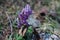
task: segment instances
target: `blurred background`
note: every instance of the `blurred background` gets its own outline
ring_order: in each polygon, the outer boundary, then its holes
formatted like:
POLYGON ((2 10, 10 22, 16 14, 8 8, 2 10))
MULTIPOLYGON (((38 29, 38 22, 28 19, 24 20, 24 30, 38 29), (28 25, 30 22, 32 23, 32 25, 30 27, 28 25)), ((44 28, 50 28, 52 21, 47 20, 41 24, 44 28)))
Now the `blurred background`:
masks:
MULTIPOLYGON (((48 13, 47 13, 47 16, 49 14, 53 15, 53 17, 55 17, 55 19, 51 19, 52 20, 52 23, 51 23, 53 25, 53 27, 50 27, 50 26, 46 27, 52 31, 54 31, 55 34, 60 35, 60 0, 0 0, 0 40, 18 40, 19 39, 19 36, 18 36, 18 28, 17 28, 17 24, 16 21, 18 16, 18 14, 22 9, 25 6, 28 1, 30 3, 30 5, 33 11, 33 12, 37 13, 38 12, 39 14, 40 10, 42 7, 45 7, 45 9, 47 9, 48 13), (53 23, 53 22, 55 22, 53 23), (55 27, 55 26, 57 26, 55 27), (54 20, 55 20, 55 21, 54 20), (52 30, 51 29, 52 29, 52 30), (18 39, 17 38, 18 38, 18 39)), ((46 22, 50 20, 48 19, 46 22)), ((48 25, 47 23, 44 23, 48 25)), ((40 27, 43 28, 43 27, 40 27)), ((21 38, 21 37, 20 37, 21 38)), ((23 39, 22 40, 23 40, 23 39)))

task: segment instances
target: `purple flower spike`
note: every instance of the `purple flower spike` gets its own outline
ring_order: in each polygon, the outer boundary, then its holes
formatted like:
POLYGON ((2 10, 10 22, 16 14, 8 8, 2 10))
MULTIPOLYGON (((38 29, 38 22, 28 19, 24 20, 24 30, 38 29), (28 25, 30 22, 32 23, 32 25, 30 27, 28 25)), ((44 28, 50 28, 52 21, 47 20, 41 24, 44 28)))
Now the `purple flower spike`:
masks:
POLYGON ((28 4, 25 6, 25 10, 26 12, 31 11, 30 5, 28 4))
POLYGON ((18 17, 20 18, 19 22, 18 27, 21 27, 21 25, 25 25, 23 24, 28 25, 29 25, 27 21, 26 21, 28 18, 30 14, 31 16, 32 12, 31 8, 29 4, 28 3, 25 7, 25 9, 24 7, 20 13, 19 13, 18 17))
POLYGON ((24 14, 28 15, 32 14, 32 12, 31 8, 29 4, 27 4, 24 9, 24 14))
POLYGON ((26 8, 23 8, 21 12, 20 11, 19 15, 22 14, 29 16, 29 15, 33 13, 32 12, 31 8, 29 4, 28 4, 24 7, 26 8))

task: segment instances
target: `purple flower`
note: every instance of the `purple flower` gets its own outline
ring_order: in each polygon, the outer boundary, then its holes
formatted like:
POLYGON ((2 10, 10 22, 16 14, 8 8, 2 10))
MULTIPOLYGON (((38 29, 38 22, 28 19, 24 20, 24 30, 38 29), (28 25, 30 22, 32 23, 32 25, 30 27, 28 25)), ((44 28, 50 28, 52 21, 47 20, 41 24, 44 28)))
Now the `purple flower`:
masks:
POLYGON ((27 21, 25 20, 20 20, 18 24, 19 29, 22 25, 29 25, 27 21))
POLYGON ((25 15, 20 14, 19 18, 21 19, 19 20, 27 20, 29 18, 27 17, 29 16, 25 15))
POLYGON ((28 16, 32 14, 32 11, 29 4, 26 5, 25 8, 22 9, 22 11, 19 13, 19 18, 21 15, 24 16, 25 18, 28 16), (26 17, 25 17, 26 16, 26 17))
POLYGON ((31 8, 29 4, 27 4, 24 9, 24 14, 30 16, 28 15, 32 14, 32 12, 31 8))
POLYGON ((24 7, 26 8, 23 8, 21 12, 20 12, 18 16, 19 16, 20 20, 19 21, 19 25, 17 26, 21 27, 22 24, 25 25, 23 24, 28 25, 29 25, 27 21, 26 21, 28 18, 30 14, 31 16, 32 12, 31 8, 29 4, 28 4, 24 7))
POLYGON ((29 4, 27 4, 24 9, 26 12, 31 11, 31 8, 29 4))

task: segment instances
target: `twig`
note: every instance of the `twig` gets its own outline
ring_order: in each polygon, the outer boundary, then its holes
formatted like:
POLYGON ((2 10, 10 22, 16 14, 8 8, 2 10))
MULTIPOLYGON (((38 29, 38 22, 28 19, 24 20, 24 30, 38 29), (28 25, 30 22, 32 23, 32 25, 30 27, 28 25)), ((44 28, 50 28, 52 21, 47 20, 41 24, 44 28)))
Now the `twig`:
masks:
POLYGON ((9 15, 8 17, 8 13, 6 13, 7 18, 9 21, 11 29, 11 33, 12 31, 12 25, 9 15))
POLYGON ((11 37, 13 33, 12 32, 13 30, 11 21, 9 16, 7 12, 6 13, 7 19, 9 20, 11 31, 11 37))

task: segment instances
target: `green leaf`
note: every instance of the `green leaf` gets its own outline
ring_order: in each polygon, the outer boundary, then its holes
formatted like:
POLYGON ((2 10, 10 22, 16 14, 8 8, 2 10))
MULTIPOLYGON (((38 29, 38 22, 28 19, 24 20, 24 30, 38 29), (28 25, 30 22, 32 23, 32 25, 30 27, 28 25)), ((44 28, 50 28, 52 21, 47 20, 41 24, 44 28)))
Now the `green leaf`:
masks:
POLYGON ((29 27, 27 32, 32 33, 33 30, 31 26, 29 27))

